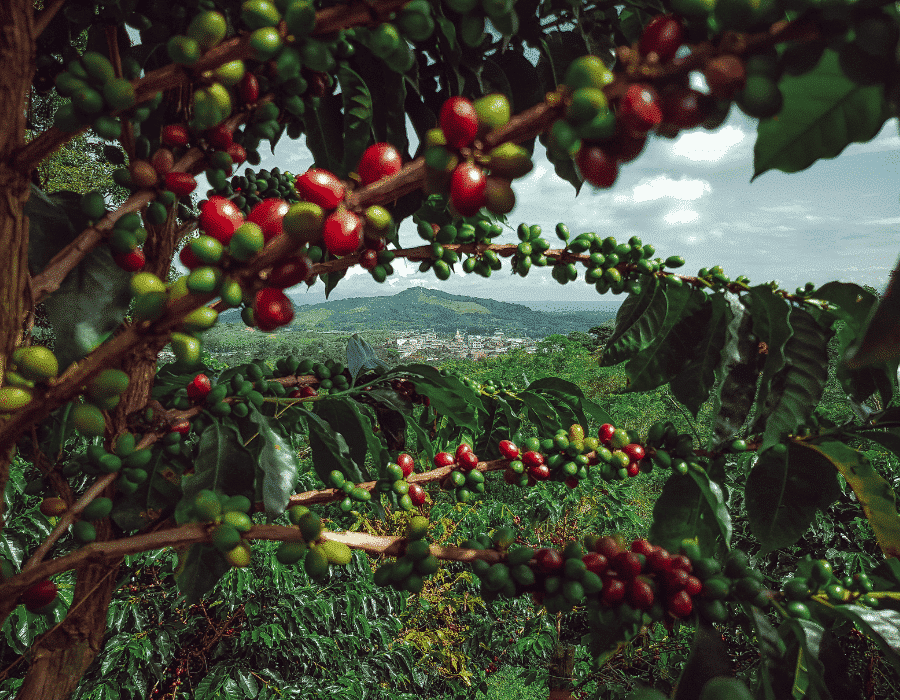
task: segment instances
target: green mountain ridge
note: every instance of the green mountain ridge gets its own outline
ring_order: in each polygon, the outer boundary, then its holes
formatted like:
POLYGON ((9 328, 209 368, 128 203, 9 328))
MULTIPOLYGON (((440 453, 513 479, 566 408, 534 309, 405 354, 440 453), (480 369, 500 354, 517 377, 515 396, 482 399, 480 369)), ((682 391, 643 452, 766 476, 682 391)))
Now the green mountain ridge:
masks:
MULTIPOLYGON (((417 287, 405 290, 391 296, 357 297, 331 301, 324 303, 298 306, 290 330, 309 331, 359 332, 372 330, 391 331, 431 330, 444 335, 454 334, 458 330, 463 334, 490 335, 498 330, 509 336, 525 336, 537 339, 553 334, 566 334, 576 331, 585 331, 615 318, 615 311, 598 306, 597 312, 574 311, 570 313, 536 311, 524 305, 479 298, 449 294, 442 291, 417 287)), ((219 316, 223 323, 241 322, 239 311, 232 308, 219 316)))

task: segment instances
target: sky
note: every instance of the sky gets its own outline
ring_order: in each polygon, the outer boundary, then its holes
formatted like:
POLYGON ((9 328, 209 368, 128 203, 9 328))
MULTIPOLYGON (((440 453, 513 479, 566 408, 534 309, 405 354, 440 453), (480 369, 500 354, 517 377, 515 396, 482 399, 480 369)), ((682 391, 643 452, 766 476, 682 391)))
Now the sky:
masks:
MULTIPOLYGON (((686 259, 685 275, 719 263, 730 278, 745 274, 753 284, 776 281, 789 292, 809 281, 819 285, 834 280, 867 284, 883 290, 898 258, 900 223, 898 196, 900 139, 897 118, 890 119, 873 141, 848 146, 837 158, 817 161, 807 170, 791 174, 770 170, 751 183, 756 122, 733 107, 727 120, 716 131, 689 130, 672 139, 651 135, 643 152, 634 161, 622 165, 615 185, 606 191, 585 185, 577 197, 571 184, 557 177, 540 144, 536 144, 533 172, 512 184, 518 204, 509 216, 510 228, 497 242, 518 242, 514 228, 521 222, 540 225, 554 248, 559 246, 553 230, 557 222, 565 222, 573 235, 590 230, 625 242, 632 234, 655 246, 657 256, 681 255, 686 259)), ((379 286, 363 269, 353 267, 332 293, 331 299, 395 294, 415 285, 457 294, 525 304, 540 308, 585 307, 589 302, 616 307, 625 296, 601 295, 580 279, 562 287, 551 278, 549 269, 533 268, 526 279, 510 274, 507 258, 504 269, 487 279, 458 270, 447 282, 438 281, 432 272, 418 273, 418 266, 399 260, 393 276, 379 286)), ((298 175, 312 165, 312 157, 303 140, 281 140, 274 156, 266 150, 259 168, 280 167, 298 175)), ((290 294, 298 304, 325 302, 321 281, 308 290, 302 284, 290 294)), ((401 247, 421 245, 410 217, 400 227, 401 247)), ((691 81, 702 90, 702 75, 694 74, 691 81)))

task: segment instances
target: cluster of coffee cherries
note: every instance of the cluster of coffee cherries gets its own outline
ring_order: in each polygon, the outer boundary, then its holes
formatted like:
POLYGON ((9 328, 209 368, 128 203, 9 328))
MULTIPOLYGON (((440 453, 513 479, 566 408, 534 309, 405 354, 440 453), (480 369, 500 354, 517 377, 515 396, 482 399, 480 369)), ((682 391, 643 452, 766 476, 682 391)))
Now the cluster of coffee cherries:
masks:
POLYGON ((510 120, 510 106, 507 96, 499 94, 490 94, 473 101, 460 96, 451 97, 443 104, 439 114, 439 127, 428 131, 426 135, 426 190, 430 192, 448 192, 452 209, 463 217, 475 216, 483 206, 494 214, 507 214, 515 207, 515 197, 510 180, 526 175, 534 166, 525 148, 510 143, 504 144, 484 153, 477 147, 476 138, 503 126, 510 120))
POLYGON ((391 388, 402 398, 414 404, 421 404, 425 406, 430 406, 430 401, 429 397, 422 395, 417 392, 413 382, 405 379, 391 379, 390 384, 391 388))
POLYGON ((430 546, 426 538, 430 524, 428 518, 421 516, 413 516, 407 525, 406 544, 404 554, 393 561, 385 562, 375 570, 373 578, 375 584, 379 586, 390 586, 400 591, 404 591, 414 594, 421 592, 426 579, 437 572, 440 566, 439 560, 431 553, 430 546))
POLYGON ((519 25, 519 18, 514 6, 516 4, 507 0, 445 0, 444 7, 449 11, 447 16, 454 21, 457 34, 465 46, 474 47, 479 46, 484 38, 486 22, 490 19, 491 27, 505 37, 510 37, 518 31, 519 25))
POLYGON ((2 386, 0 386, 0 416, 16 411, 29 405, 33 398, 34 390, 37 386, 55 378, 59 372, 58 361, 53 352, 44 346, 24 346, 15 350, 4 372, 2 386))
POLYGON ((585 438, 583 426, 574 423, 568 430, 561 429, 550 438, 529 438, 524 441, 521 449, 512 441, 504 440, 499 443, 498 448, 502 456, 510 461, 504 473, 506 483, 523 487, 532 486, 539 481, 550 480, 564 482, 571 488, 575 488, 581 479, 587 479, 588 469, 592 465, 591 456, 599 447, 599 440, 595 438, 585 438))
POLYGON ((253 505, 248 497, 241 495, 229 496, 219 491, 205 489, 198 492, 193 499, 183 501, 175 511, 179 524, 186 522, 200 522, 209 524, 212 544, 224 557, 232 567, 247 567, 251 559, 251 541, 241 537, 254 526, 249 514, 253 505))
MULTIPOLYGON (((393 461, 386 464, 381 477, 377 480, 375 488, 382 493, 393 492, 397 496, 399 506, 406 511, 411 511, 425 503, 426 493, 423 487, 415 482, 410 483, 407 479, 414 471, 414 459, 407 453, 401 453, 395 457, 393 461)), ((345 505, 341 503, 342 511, 345 505)))
POLYGON ((304 570, 311 579, 319 581, 327 577, 331 565, 345 566, 352 560, 352 552, 349 546, 341 542, 323 538, 321 519, 316 513, 301 505, 295 505, 288 509, 289 521, 299 529, 303 541, 294 540, 282 542, 276 551, 276 557, 280 563, 287 565, 297 564, 302 558, 304 570))
MULTIPOLYGON (((647 470, 652 465, 665 470, 671 470, 682 475, 687 475, 692 465, 702 467, 703 458, 697 456, 693 444, 693 436, 689 433, 679 433, 671 421, 660 421, 649 427, 646 444, 649 448, 653 448, 645 462, 647 470)), ((737 453, 748 451, 748 444, 744 439, 734 439, 728 446, 728 452, 737 453)))
POLYGON ((477 469, 479 461, 471 446, 463 441, 454 452, 439 451, 434 457, 434 464, 436 468, 452 468, 441 484, 444 489, 453 490, 456 503, 474 503, 485 490, 485 478, 483 472, 477 469))
MULTIPOLYGON (((503 234, 502 227, 485 218, 477 218, 474 223, 458 221, 457 223, 440 226, 421 220, 417 222, 418 235, 431 245, 431 257, 422 260, 419 266, 419 272, 434 271, 436 277, 443 281, 450 277, 453 265, 460 260, 458 252, 449 246, 453 244, 480 243, 490 244, 492 239, 503 234)), ((495 250, 488 248, 467 257, 462 264, 462 268, 465 273, 475 273, 489 278, 493 271, 501 269, 502 264, 495 250)), ((469 221, 475 220, 471 216, 469 221)))
POLYGON ((874 609, 879 608, 882 603, 880 598, 872 595, 875 585, 866 573, 860 572, 840 578, 836 576, 830 563, 826 560, 813 560, 809 556, 798 565, 797 575, 782 583, 783 606, 785 614, 794 618, 807 620, 812 618, 811 602, 818 600, 831 605, 838 605, 851 603, 874 609))

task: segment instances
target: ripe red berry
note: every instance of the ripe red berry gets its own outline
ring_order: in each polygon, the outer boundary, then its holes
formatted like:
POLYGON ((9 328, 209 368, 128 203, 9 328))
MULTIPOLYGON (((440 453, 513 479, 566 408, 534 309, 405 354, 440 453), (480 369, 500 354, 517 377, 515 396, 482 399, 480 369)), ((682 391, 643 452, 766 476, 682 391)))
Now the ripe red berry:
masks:
POLYGON ((608 568, 608 560, 604 555, 592 552, 587 554, 582 557, 582 561, 585 563, 587 570, 599 575, 608 568))
POLYGON ((210 379, 206 375, 201 373, 196 375, 186 387, 188 398, 195 402, 202 401, 208 395, 212 388, 210 379))
POLYGON ((267 281, 268 285, 274 287, 281 289, 289 288, 306 280, 310 273, 312 264, 308 256, 302 254, 291 257, 274 267, 267 281))
POLYGON ((377 251, 367 247, 360 255, 360 265, 363 269, 370 270, 374 269, 378 264, 377 251))
POLYGON ((541 453, 534 451, 527 451, 520 457, 527 469, 544 464, 544 458, 541 453))
POLYGON ((617 161, 607 151, 596 145, 583 145, 576 157, 576 164, 583 179, 598 188, 610 188, 616 181, 619 169, 617 161))
POLYGON ((20 600, 25 606, 27 610, 33 612, 48 605, 56 599, 58 591, 57 585, 48 579, 39 582, 26 589, 21 595, 20 600))
POLYGON ((680 19, 673 15, 658 15, 645 27, 639 41, 639 51, 644 57, 653 51, 657 54, 661 63, 669 62, 676 54, 684 39, 684 28, 680 19))
POLYGON ((267 198, 255 205, 247 217, 247 221, 256 223, 262 230, 266 244, 273 238, 283 233, 283 219, 290 207, 286 201, 278 198, 267 198))
POLYGON ((641 152, 646 144, 647 138, 647 132, 643 131, 636 133, 632 132, 623 122, 617 122, 616 133, 614 137, 608 145, 610 156, 614 157, 617 162, 622 163, 626 163, 635 159, 641 152))
POLYGON ((478 457, 470 451, 461 453, 457 458, 457 465, 460 471, 467 472, 476 468, 478 464, 478 457))
POLYGON ((185 419, 170 425, 170 432, 176 432, 182 435, 187 435, 190 431, 190 422, 185 419))
POLYGON ((220 124, 207 130, 204 134, 208 143, 214 148, 218 150, 227 150, 233 142, 233 130, 228 128, 224 124, 220 124))
POLYGON ((577 476, 571 476, 566 478, 565 483, 568 488, 573 489, 578 486, 580 482, 577 476))
POLYGON ((478 132, 478 115, 472 102, 466 98, 457 96, 447 99, 440 110, 439 119, 439 124, 449 146, 453 148, 459 148, 471 145, 478 132))
POLYGON ((245 103, 253 104, 259 99, 259 84, 256 75, 248 70, 238 84, 238 93, 241 100, 245 103))
POLYGON ((661 548, 655 548, 647 557, 647 566, 649 570, 658 573, 662 573, 671 570, 671 555, 665 550, 661 548))
POLYGON ((692 565, 690 559, 687 557, 681 554, 672 556, 671 563, 673 569, 682 569, 688 573, 692 572, 692 565))
POLYGON ((461 443, 457 448, 455 452, 456 457, 458 460, 460 456, 465 453, 471 453, 473 448, 467 443, 461 443))
POLYGON ((288 393, 288 398, 302 398, 302 393, 300 389, 296 389, 288 393))
POLYGON ((185 197, 196 189, 197 183, 194 177, 188 173, 184 172, 170 172, 165 175, 165 189, 172 191, 178 197, 185 197))
POLYGON ((268 287, 257 291, 253 308, 255 322, 262 331, 270 331, 290 323, 294 316, 294 311, 292 303, 288 297, 279 289, 268 287))
POLYGON ((699 595, 703 588, 703 583, 696 577, 689 575, 685 586, 685 590, 690 596, 694 596, 699 595))
POLYGON ((481 167, 473 163, 465 162, 458 165, 453 171, 450 181, 450 198, 452 206, 463 216, 474 216, 485 203, 486 177, 481 167))
POLYGON ((311 168, 296 178, 295 187, 301 199, 318 205, 327 210, 335 209, 345 196, 345 188, 339 179, 326 169, 311 168))
POLYGON ((665 573, 662 580, 663 580, 667 591, 674 592, 685 589, 687 586, 690 575, 685 571, 681 569, 671 569, 665 573))
POLYGON ((339 256, 347 255, 356 252, 362 243, 363 227, 362 222, 358 216, 346 208, 340 208, 327 217, 323 226, 323 241, 327 249, 331 254, 339 256))
POLYGON ((424 489, 417 483, 411 483, 409 486, 408 494, 414 506, 421 506, 425 501, 425 497, 426 495, 424 489))
POLYGON ((456 461, 455 457, 451 453, 445 452, 440 452, 435 455, 434 459, 434 463, 436 467, 441 468, 450 466, 454 465, 456 461))
POLYGON ((180 124, 173 124, 162 127, 161 140, 164 144, 171 146, 186 146, 189 142, 190 138, 189 133, 186 127, 180 124))
POLYGON ((664 95, 660 99, 660 105, 663 116, 663 123, 672 125, 682 128, 693 128, 702 124, 709 115, 712 108, 712 101, 709 96, 691 88, 679 87, 664 95))
POLYGON ((404 477, 405 478, 414 472, 414 462, 413 457, 406 453, 403 453, 397 456, 396 463, 402 468, 404 477))
POLYGON ((224 245, 228 245, 236 229, 245 222, 243 214, 231 200, 218 195, 213 195, 200 206, 199 227, 205 234, 216 239, 224 245))
POLYGON ((304 385, 300 387, 300 394, 301 398, 306 398, 316 396, 317 392, 315 388, 309 385, 304 385))
POLYGON ((545 464, 541 464, 528 469, 528 474, 538 481, 543 481, 549 479, 550 475, 549 467, 545 464))
POLYGON ((624 600, 626 591, 625 583, 621 580, 616 578, 605 578, 601 596, 601 602, 605 605, 610 607, 619 604, 624 600))
POLYGON ((402 158, 396 148, 388 143, 377 143, 368 147, 363 154, 356 170, 363 186, 368 185, 400 171, 402 167, 402 158))
POLYGON ((599 427, 598 432, 598 437, 602 444, 607 445, 610 441, 614 432, 615 432, 615 427, 611 424, 604 424, 599 427))
POLYGON ((225 150, 231 158, 235 167, 246 161, 247 155, 245 148, 241 144, 233 143, 225 150))
POLYGON ((674 617, 681 618, 689 617, 693 609, 693 603, 690 595, 684 590, 680 590, 669 596, 666 600, 666 608, 674 617))
POLYGON ((643 568, 640 556, 633 552, 619 552, 612 561, 612 566, 617 573, 622 577, 626 579, 632 578, 640 574, 643 568))
POLYGON ((113 255, 114 262, 122 269, 128 272, 136 272, 144 268, 146 260, 141 247, 126 253, 117 253, 113 255))
POLYGON ((611 562, 618 554, 622 552, 622 549, 619 543, 614 537, 606 535, 599 538, 593 547, 596 553, 604 555, 611 562))
POLYGON ((616 116, 624 125, 637 132, 647 132, 662 122, 662 111, 660 107, 656 91, 652 86, 645 84, 631 84, 619 103, 619 110, 616 116))
POLYGON ((631 461, 638 462, 645 456, 645 450, 640 444, 632 443, 624 446, 622 449, 629 457, 631 461))
POLYGON ((640 471, 639 464, 636 462, 631 462, 626 469, 627 474, 629 477, 633 477, 637 476, 640 471))
POLYGON ((501 440, 498 446, 499 451, 504 458, 510 460, 514 460, 520 455, 519 448, 512 441, 506 440, 501 440))
POLYGON ((652 586, 648 579, 642 576, 639 576, 628 582, 627 587, 626 596, 630 605, 637 609, 646 611, 652 607, 654 600, 654 594, 652 586))
POLYGON ((564 564, 564 559, 562 555, 558 550, 550 548, 540 548, 535 553, 535 560, 538 566, 543 573, 550 574, 561 569, 564 564))
POLYGON ((179 252, 179 259, 182 264, 190 270, 192 270, 205 264, 198 258, 189 245, 187 245, 179 252))
POLYGON ((647 558, 654 551, 654 547, 648 540, 640 538, 642 539, 635 539, 630 546, 630 551, 643 555, 647 558))

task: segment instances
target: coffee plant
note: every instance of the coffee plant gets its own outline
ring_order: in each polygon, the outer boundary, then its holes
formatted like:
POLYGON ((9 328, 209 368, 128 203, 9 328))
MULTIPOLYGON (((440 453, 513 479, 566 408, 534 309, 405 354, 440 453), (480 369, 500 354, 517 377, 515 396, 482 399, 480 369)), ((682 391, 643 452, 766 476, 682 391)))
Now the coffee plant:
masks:
MULTIPOLYGON (((254 619, 251 643, 276 639, 257 601, 209 614, 209 596, 231 576, 241 594, 274 569, 300 610, 312 606, 316 582, 338 582, 359 618, 390 618, 399 596, 417 596, 444 571, 464 572, 484 610, 515 600, 577 630, 590 661, 554 665, 549 697, 587 696, 588 681, 626 646, 697 630, 678 682, 631 687, 631 698, 848 698, 846 669, 833 662, 836 636, 854 629, 873 661, 900 673, 900 526, 892 462, 872 464, 868 444, 900 457, 896 288, 879 295, 844 281, 787 290, 712 266, 683 276, 683 257, 656 258, 654 244, 555 226, 555 245, 539 224, 519 223, 516 243, 500 243, 516 203, 512 182, 530 172, 538 146, 572 187, 610 188, 651 137, 722 125, 733 105, 759 122, 753 169, 798 172, 874 136, 898 110, 898 10, 883 1, 638 0, 624 4, 515 0, 185 0, 9 0, 0 5, 3 127, 0 131, 0 258, 8 262, 0 281, 0 485, 21 495, 4 499, 0 618, 17 657, 0 677, 20 698, 70 698, 96 661, 106 672, 134 642, 159 671, 129 696, 364 697, 375 687, 387 698, 398 667, 415 687, 414 659, 385 640, 397 627, 376 619, 355 631, 339 621, 312 628, 299 618, 293 634, 318 641, 296 647, 289 661, 254 654, 227 679, 163 637, 130 637, 114 590, 156 588, 209 621, 190 648, 210 655, 241 619, 254 619), (244 323, 268 332, 289 325, 296 313, 286 289, 323 284, 327 295, 357 263, 382 284, 402 258, 444 281, 456 270, 488 277, 505 267, 525 278, 533 267, 549 267, 560 285, 583 279, 601 294, 626 294, 602 354, 602 366, 624 365, 630 393, 668 387, 686 416, 712 405, 708 440, 663 419, 642 432, 615 423, 606 409, 574 382, 551 377, 518 383, 484 384, 423 364, 384 365, 364 339, 351 338, 345 361, 319 362, 293 355, 221 369, 203 363, 203 337, 224 309, 240 309, 244 323), (442 541, 428 516, 444 488, 461 507, 486 506, 501 488, 548 494, 551 482, 565 484, 557 499, 575 499, 654 472, 666 474, 646 538, 624 539, 615 526, 537 547, 521 517, 457 542, 442 541), (800 558, 788 575, 773 577, 763 564, 849 501, 870 528, 878 549, 855 571, 821 556, 800 558), (35 172, 76 138, 98 146, 126 200, 111 207, 109 182, 85 191, 43 191, 35 172), (304 174, 253 168, 284 139, 304 138, 316 162, 304 174), (719 629, 733 620, 757 649, 753 671, 734 677, 719 629), (856 418, 838 423, 820 408, 829 374, 829 344, 837 346, 836 380, 856 418), (350 514, 397 525, 388 535, 324 526, 350 514), (175 551, 171 577, 157 564, 133 572, 133 556, 175 551), (400 248, 398 225, 410 216, 425 245, 400 248), (286 663, 307 669, 315 684, 288 688, 286 663), (301 484, 299 443, 307 444, 316 483, 301 484), (351 679, 346 659, 364 653, 381 654, 351 679), (189 274, 168 278, 176 254, 189 274), (703 73, 708 90, 691 88, 693 71, 703 73), (377 626, 383 642, 360 643, 377 626), (39 315, 53 338, 35 333, 39 315), (157 363, 166 346, 176 361, 157 363), (407 118, 419 143, 407 140, 407 118)), ((252 596, 285 605, 261 585, 252 596)))

